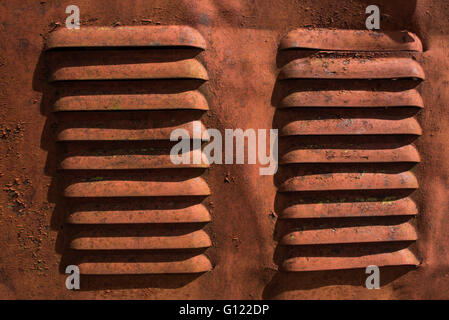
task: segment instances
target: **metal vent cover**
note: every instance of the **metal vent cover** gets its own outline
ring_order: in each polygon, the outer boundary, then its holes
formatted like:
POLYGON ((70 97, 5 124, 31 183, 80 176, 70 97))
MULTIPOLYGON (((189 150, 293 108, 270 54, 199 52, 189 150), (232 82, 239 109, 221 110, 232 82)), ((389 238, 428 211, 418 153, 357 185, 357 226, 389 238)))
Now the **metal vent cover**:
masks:
MULTIPOLYGON (((176 166, 170 160, 170 135, 173 129, 183 128, 192 134, 192 123, 199 120, 202 114, 210 108, 199 88, 208 78, 206 70, 195 56, 206 48, 205 40, 196 29, 182 26, 147 26, 108 28, 84 27, 78 30, 61 29, 51 34, 47 42, 47 55, 51 56, 49 81, 54 85, 58 93, 53 109, 58 119, 56 138, 63 151, 59 165, 64 183, 63 195, 69 203, 66 222, 70 226, 71 236, 66 251, 71 254, 71 263, 79 265, 81 274, 94 275, 142 274, 182 274, 209 272, 213 266, 203 251, 211 246, 211 240, 202 227, 210 221, 210 214, 202 202, 211 192, 201 175, 209 165, 206 161, 199 164, 176 166)), ((202 152, 194 149, 190 155, 202 152)))
POLYGON ((418 36, 408 32, 391 32, 387 33, 367 31, 319 29, 298 29, 290 32, 282 39, 279 47, 280 55, 288 55, 287 61, 280 71, 278 80, 286 89, 277 106, 277 115, 280 132, 280 165, 278 183, 278 194, 283 199, 278 214, 280 219, 279 244, 282 250, 281 270, 291 272, 365 268, 369 265, 386 266, 417 266, 421 263, 411 248, 418 237, 414 225, 414 216, 419 212, 410 194, 419 187, 412 170, 413 166, 420 162, 420 156, 412 141, 422 134, 421 128, 413 115, 423 108, 423 101, 416 87, 426 77, 422 68, 412 55, 423 51, 418 36))

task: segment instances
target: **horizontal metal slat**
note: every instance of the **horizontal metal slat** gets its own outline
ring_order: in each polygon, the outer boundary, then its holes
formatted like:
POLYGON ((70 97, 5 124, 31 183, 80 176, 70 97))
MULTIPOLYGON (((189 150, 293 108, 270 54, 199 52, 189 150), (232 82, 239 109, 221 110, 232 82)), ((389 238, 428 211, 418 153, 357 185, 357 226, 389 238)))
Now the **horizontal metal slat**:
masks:
POLYGON ((399 200, 392 200, 388 198, 383 201, 371 201, 349 202, 327 203, 295 204, 286 208, 279 215, 280 219, 299 219, 322 218, 336 218, 359 217, 391 216, 410 215, 415 215, 419 212, 413 200, 407 197, 399 200))
POLYGON ((208 110, 209 108, 207 101, 201 93, 197 91, 186 91, 188 92, 159 94, 120 94, 108 95, 104 94, 100 95, 69 96, 61 97, 55 102, 54 111, 121 111, 125 110, 129 111, 146 110, 208 110))
MULTIPOLYGON (((184 129, 193 139, 194 135, 193 129, 195 121, 184 123, 179 125, 175 122, 170 123, 159 121, 154 121, 146 120, 114 120, 98 122, 94 122, 89 120, 77 121, 67 121, 63 123, 58 127, 57 140, 60 141, 134 141, 157 140, 170 140, 171 133, 176 129, 184 129)), ((201 132, 208 132, 203 123, 197 121, 201 127, 201 132)), ((208 136, 202 137, 202 139, 207 140, 208 136)))
POLYGON ((194 59, 187 59, 178 61, 128 64, 104 65, 91 65, 65 66, 52 70, 49 80, 50 82, 63 81, 82 81, 125 80, 142 80, 165 79, 187 79, 208 80, 207 72, 203 65, 198 61, 194 59))
POLYGON ((408 145, 393 149, 329 149, 309 149, 293 150, 286 153, 280 158, 280 164, 321 163, 383 163, 406 162, 416 163, 420 162, 420 157, 418 152, 413 145, 408 145))
POLYGON ((399 174, 375 173, 337 173, 297 176, 289 179, 282 184, 279 189, 280 192, 297 192, 320 191, 333 191, 356 190, 378 190, 401 189, 418 189, 418 183, 416 178, 413 173, 409 172, 397 173, 399 174))
POLYGON ((368 107, 414 107, 423 108, 423 101, 418 91, 413 89, 395 92, 383 91, 340 90, 332 91, 312 91, 294 92, 284 98, 280 103, 279 108, 312 107, 341 107, 345 108, 368 107))
POLYGON ((289 246, 306 245, 342 244, 353 243, 367 243, 384 242, 407 241, 413 241, 417 240, 417 235, 416 231, 412 225, 408 223, 402 223, 404 224, 389 226, 363 226, 314 230, 296 231, 291 232, 282 237, 280 244, 289 246))
POLYGON ((282 265, 282 270, 288 272, 315 271, 335 270, 354 269, 365 268, 371 265, 375 265, 379 267, 390 266, 418 266, 420 263, 414 254, 408 249, 403 249, 398 251, 373 254, 369 255, 341 257, 340 256, 296 257, 285 260, 282 265))
POLYGON ((62 28, 50 34, 46 44, 46 49, 76 48, 87 47, 85 48, 112 47, 167 47, 175 46, 192 47, 202 49, 206 49, 206 43, 204 39, 198 31, 188 26, 134 26, 112 27, 88 27, 84 26, 79 29, 72 29, 62 28))
POLYGON ((210 214, 205 206, 200 204, 199 204, 183 208, 179 208, 144 210, 129 210, 81 211, 76 211, 71 213, 68 217, 67 222, 71 224, 155 224, 188 223, 201 223, 210 222, 211 220, 210 214))
POLYGON ((280 50, 293 49, 310 49, 321 50, 344 51, 367 51, 371 52, 376 51, 411 51, 422 52, 423 48, 420 40, 415 34, 405 31, 384 32, 364 30, 351 30, 316 28, 310 29, 300 28, 289 32, 282 40, 279 46, 280 50))
POLYGON ((184 260, 178 261, 141 262, 137 259, 137 261, 121 262, 84 262, 79 264, 80 272, 81 274, 90 275, 134 275, 157 274, 181 274, 200 273, 207 272, 212 270, 212 266, 208 258, 204 255, 199 255, 184 260))
POLYGON ((398 120, 392 119, 356 119, 352 118, 344 119, 325 119, 303 120, 292 121, 280 129, 280 136, 293 136, 297 135, 301 136, 314 135, 418 135, 418 136, 422 134, 422 130, 419 124, 415 118, 412 117, 398 120))
POLYGON ((116 180, 100 181, 79 182, 71 184, 64 189, 64 197, 85 197, 89 198, 94 197, 155 197, 178 196, 205 196, 210 195, 210 190, 206 182, 202 178, 199 177, 186 180, 176 181, 120 181, 116 180))
POLYGON ((102 236, 101 230, 97 234, 91 233, 84 235, 79 235, 71 241, 70 246, 72 249, 79 250, 154 250, 177 249, 187 249, 206 248, 211 246, 211 241, 207 233, 201 230, 190 233, 181 235, 169 236, 154 236, 150 237, 138 236, 129 237, 119 236, 102 236))
POLYGON ((279 77, 281 80, 286 79, 391 79, 410 78, 425 79, 424 71, 418 62, 412 59, 406 58, 371 58, 367 59, 357 58, 315 58, 310 58, 294 60, 286 65, 282 68, 279 77))

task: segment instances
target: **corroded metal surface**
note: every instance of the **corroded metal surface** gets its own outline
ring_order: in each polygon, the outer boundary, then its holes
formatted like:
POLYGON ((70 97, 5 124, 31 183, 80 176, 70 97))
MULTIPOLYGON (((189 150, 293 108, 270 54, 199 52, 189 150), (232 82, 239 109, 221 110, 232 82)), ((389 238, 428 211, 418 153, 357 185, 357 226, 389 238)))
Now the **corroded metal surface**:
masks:
POLYGON ((195 59, 171 62, 149 63, 144 64, 112 65, 73 66, 63 67, 53 71, 50 77, 50 82, 63 81, 80 81, 85 80, 89 81, 98 80, 115 80, 170 79, 184 79, 189 78, 203 80, 208 80, 207 73, 203 66, 196 60, 195 59))
POLYGON ((2 191, 0 195, 0 298, 26 299, 399 299, 448 298, 449 286, 448 182, 449 114, 447 110, 449 73, 448 60, 448 7, 444 1, 377 0, 382 15, 381 29, 368 35, 387 34, 377 43, 358 41, 366 38, 363 31, 355 44, 350 30, 366 30, 366 1, 281 0, 273 7, 273 1, 224 0, 220 1, 108 1, 107 5, 93 0, 78 0, 81 13, 81 31, 65 31, 66 3, 60 0, 46 1, 5 1, 0 7, 0 109, 1 129, 0 160, 2 191), (196 120, 223 133, 225 129, 281 129, 293 121, 323 121, 317 135, 290 135, 279 138, 279 159, 286 159, 275 176, 259 176, 259 165, 215 165, 203 168, 164 168, 169 144, 166 140, 108 140, 104 129, 123 130, 120 139, 133 132, 181 126, 196 120), (204 230, 213 242, 212 248, 180 250, 72 250, 69 242, 84 230, 108 230, 115 237, 131 236, 127 230, 145 229, 154 237, 164 224, 178 234, 204 230), (63 198, 64 187, 78 182, 121 181, 152 181, 156 176, 187 179, 202 176, 210 190, 210 196, 63 198), (278 192, 278 187, 291 177, 324 174, 379 174, 387 176, 411 171, 419 183, 419 189, 396 189, 278 192), (279 245, 281 239, 287 232, 399 225, 407 223, 414 226, 418 241, 312 245, 279 245), (136 76, 134 65, 149 66, 195 59, 207 70, 208 82, 198 79, 109 79, 106 67, 131 66, 131 72, 114 75, 136 76), (52 71, 80 68, 101 70, 104 80, 47 81, 52 71), (325 122, 345 127, 352 119, 375 125, 377 134, 326 135, 325 122), (101 130, 102 140, 55 141, 59 130, 70 123, 68 127, 101 130), (82 269, 81 290, 67 291, 65 266, 76 263, 82 269), (366 290, 365 266, 372 264, 381 266, 381 290, 366 290), (349 43, 344 37, 322 37, 310 48, 293 31, 350 35, 349 43), (297 65, 287 80, 278 81, 284 67, 295 61, 317 61, 297 65), (406 134, 386 134, 395 120, 405 124, 406 134), (411 35, 413 41, 391 38, 389 34, 411 35), (417 63, 425 70, 426 82, 410 79, 423 74, 417 63), (169 31, 156 33, 143 31, 153 27, 169 31), (419 42, 412 34, 422 40, 423 52, 419 52, 419 42), (415 115, 422 129, 409 119, 415 115), (141 126, 119 127, 138 122, 141 126), (97 129, 96 123, 110 123, 97 129), (279 46, 288 39, 287 48, 279 46))
MULTIPOLYGON (((63 193, 66 198, 93 199, 94 203, 101 203, 103 198, 122 198, 140 202, 149 198, 164 198, 157 207, 145 208, 145 202, 140 210, 125 202, 113 210, 97 205, 89 210, 75 207, 67 216, 67 223, 74 228, 79 227, 82 231, 73 235, 68 249, 79 251, 91 250, 108 252, 106 256, 112 255, 116 252, 131 252, 137 250, 176 250, 164 259, 169 259, 183 250, 206 249, 212 245, 209 235, 202 230, 184 232, 182 226, 194 223, 205 224, 212 220, 204 204, 196 203, 180 208, 172 205, 180 197, 198 201, 210 195, 210 189, 204 179, 193 173, 184 177, 181 170, 205 169, 209 166, 200 149, 188 152, 190 159, 201 158, 200 163, 176 165, 170 159, 169 148, 154 148, 148 141, 166 142, 170 140, 172 131, 176 129, 183 129, 194 139, 208 139, 207 135, 196 137, 194 133, 194 123, 204 132, 205 127, 196 114, 188 113, 208 111, 208 102, 200 91, 181 89, 151 93, 123 94, 104 86, 99 95, 94 91, 86 95, 81 93, 87 88, 77 85, 86 81, 120 81, 132 87, 130 80, 172 81, 178 79, 187 81, 208 79, 206 70, 197 59, 180 55, 186 47, 205 49, 205 41, 197 31, 188 27, 165 27, 84 28, 79 31, 58 31, 51 36, 46 49, 70 49, 75 51, 60 50, 48 52, 51 61, 49 82, 75 81, 71 88, 67 86, 56 100, 53 108, 59 120, 56 140, 65 143, 66 152, 62 155, 59 168, 68 181, 63 193), (106 170, 109 174, 75 179, 68 173, 85 171, 102 172, 106 170), (106 51, 110 47, 117 49, 127 47, 144 47, 148 51, 106 51), (122 144, 120 149, 100 145, 105 142, 122 144), (139 228, 148 225, 164 225, 166 229, 139 228), (147 141, 140 149, 135 144, 140 141, 147 141), (171 49, 154 51, 158 47, 166 47, 171 49), (127 174, 122 171, 131 169, 134 173, 127 174), (171 169, 169 173, 154 170, 171 169), (95 230, 89 230, 87 226, 95 226, 95 230)), ((96 262, 99 258, 83 256, 81 274, 129 274, 149 274, 194 273, 210 271, 211 265, 203 254, 181 261, 165 261, 145 262, 141 254, 134 253, 133 263, 127 262, 114 263, 96 262)))
POLYGON ((417 90, 412 89, 398 92, 384 91, 379 92, 377 91, 339 90, 331 91, 309 91, 295 92, 285 97, 281 102, 279 106, 281 108, 308 107, 342 107, 346 108, 353 107, 412 107, 423 108, 423 102, 421 96, 417 90))
POLYGON ((315 271, 343 269, 366 268, 367 265, 375 265, 380 267, 389 266, 415 266, 419 264, 419 261, 413 253, 407 249, 399 251, 353 257, 338 257, 334 256, 322 257, 307 257, 291 258, 285 261, 283 265, 283 270, 288 272, 311 271, 315 271))
POLYGON ((420 162, 420 157, 418 152, 413 145, 407 145, 405 146, 393 149, 368 150, 364 149, 311 149, 293 150, 288 152, 283 155, 280 161, 281 164, 308 163, 380 163, 403 162, 409 162, 416 163, 420 162))
POLYGON ((114 111, 133 110, 156 110, 179 109, 202 110, 208 110, 208 104, 203 95, 197 91, 189 91, 185 92, 168 94, 144 94, 134 95, 130 94, 124 95, 117 94, 113 95, 70 96, 66 96, 62 97, 55 102, 54 107, 54 111, 105 111, 110 110, 114 111))
POLYGON ((405 224, 389 226, 373 226, 353 227, 333 229, 324 229, 300 231, 295 231, 287 234, 281 239, 280 244, 290 246, 307 245, 330 244, 356 243, 373 242, 413 241, 417 240, 417 236, 415 228, 406 222, 405 224))
POLYGON ((295 60, 284 66, 280 73, 280 79, 387 79, 414 78, 424 80, 425 76, 421 66, 414 60, 406 58, 369 58, 365 59, 361 58, 352 59, 344 58, 327 58, 319 59, 315 58, 295 60))
POLYGON ((388 199, 384 201, 366 201, 362 198, 358 202, 326 203, 296 204, 285 208, 282 212, 280 216, 281 219, 299 219, 320 218, 353 217, 394 216, 399 216, 416 215, 418 211, 416 204, 408 197, 397 200, 392 200, 388 199))
POLYGON ((64 193, 65 197, 137 197, 160 196, 206 196, 211 193, 204 180, 200 178, 196 178, 183 181, 171 181, 167 178, 168 182, 162 179, 159 181, 98 181, 80 182, 72 184, 65 188, 64 193))
POLYGON ((207 162, 207 157, 201 155, 201 151, 195 150, 186 154, 191 159, 199 158, 203 161, 197 164, 193 163, 185 164, 174 164, 171 160, 169 154, 141 155, 121 155, 123 154, 104 156, 88 156, 84 155, 78 156, 66 156, 60 163, 60 169, 65 170, 114 170, 137 169, 157 169, 180 168, 206 168, 210 166, 207 162))
POLYGON ((404 78, 425 80, 424 71, 418 62, 411 58, 399 57, 371 57, 361 55, 362 51, 422 51, 421 43, 413 34, 398 32, 390 35, 408 35, 412 42, 399 44, 381 33, 323 29, 317 30, 297 30, 290 33, 282 40, 279 49, 312 49, 357 51, 357 57, 311 56, 297 58, 283 66, 278 80, 293 79, 340 80, 361 79, 368 81, 365 90, 355 90, 346 82, 341 84, 338 90, 316 89, 312 91, 303 90, 300 82, 285 84, 290 93, 281 99, 279 105, 281 139, 289 138, 293 145, 280 156, 281 174, 278 185, 279 198, 289 194, 297 195, 300 200, 280 208, 280 230, 279 243, 282 254, 281 270, 289 272, 319 271, 364 268, 368 265, 391 266, 418 265, 419 261, 410 249, 392 252, 394 243, 400 243, 407 247, 419 239, 412 217, 418 214, 416 204, 407 196, 419 187, 416 176, 408 169, 421 161, 418 151, 410 142, 410 138, 422 135, 421 127, 413 115, 423 107, 423 100, 416 89, 388 90, 374 90, 376 86, 368 83, 374 79, 381 80, 386 89, 389 81, 404 78), (294 146, 294 140, 308 138, 308 143, 297 141, 300 147, 294 146), (371 135, 370 140, 354 140, 355 135, 364 139, 371 135), (319 146, 330 137, 333 143, 319 146), (305 218, 314 222, 300 224, 305 218), (312 247, 308 250, 297 251, 304 247, 312 247), (368 246, 374 243, 378 246, 374 249, 368 246), (390 136, 390 141, 381 141, 390 136))
POLYGON ((95 27, 75 29, 60 29, 50 35, 47 41, 47 49, 75 48, 110 47, 165 47, 178 46, 193 47, 202 49, 206 49, 206 43, 204 39, 198 31, 188 26, 153 26, 150 33, 147 27, 138 26, 132 27, 95 27))
POLYGON ((384 32, 376 32, 365 30, 344 30, 317 28, 310 29, 299 29, 291 31, 281 40, 280 47, 281 50, 290 49, 310 49, 340 51, 365 51, 372 52, 378 51, 382 52, 389 51, 422 51, 422 44, 419 38, 414 34, 406 31, 384 32))
POLYGON ((422 130, 415 118, 407 118, 402 120, 386 119, 331 119, 301 120, 295 121, 288 124, 281 128, 280 135, 286 136, 303 135, 386 135, 390 134, 403 135, 422 135, 422 130))
POLYGON ((396 174, 370 173, 341 173, 325 174, 301 176, 292 178, 283 183, 280 187, 280 192, 311 191, 320 191, 324 190, 328 191, 339 190, 357 190, 410 189, 414 189, 418 188, 418 184, 414 175, 408 171, 404 173, 396 174))
MULTIPOLYGON (((106 120, 95 122, 89 119, 72 122, 63 123, 59 126, 57 136, 57 141, 93 141, 146 140, 169 140, 172 131, 176 129, 184 129, 193 137, 193 122, 182 123, 181 125, 174 125, 175 121, 166 120, 164 124, 162 121, 142 120, 106 120)), ((204 124, 200 123, 200 127, 205 130, 204 124)))
MULTIPOLYGON (((159 261, 137 262, 133 261, 125 262, 90 262, 82 263, 79 265, 81 273, 87 275, 122 275, 127 274, 131 275, 148 274, 173 274, 196 273, 203 273, 212 270, 212 266, 208 258, 203 255, 199 255, 180 261, 159 261)), ((152 258, 153 258, 155 255, 153 253, 152 258)))
POLYGON ((95 232, 87 232, 78 235, 71 241, 70 246, 72 249, 79 250, 151 250, 174 249, 189 249, 206 248, 211 246, 211 242, 209 236, 202 230, 193 232, 188 234, 178 235, 170 235, 170 231, 160 236, 154 236, 150 237, 135 232, 132 237, 120 236, 105 236, 105 232, 98 230, 95 232))
POLYGON ((87 211, 78 211, 71 213, 67 219, 67 222, 73 224, 147 224, 160 223, 164 224, 173 223, 204 223, 212 221, 210 215, 205 205, 197 204, 188 207, 180 208, 149 209, 145 210, 107 210, 97 211, 93 210, 87 211))

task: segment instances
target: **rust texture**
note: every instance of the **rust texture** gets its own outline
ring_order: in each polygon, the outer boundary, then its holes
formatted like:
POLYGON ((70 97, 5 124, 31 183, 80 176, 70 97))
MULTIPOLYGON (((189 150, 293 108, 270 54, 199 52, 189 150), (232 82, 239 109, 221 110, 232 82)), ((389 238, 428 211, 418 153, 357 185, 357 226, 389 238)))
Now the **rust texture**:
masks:
POLYGON ((1 120, 0 181, 0 298, 25 299, 449 299, 448 158, 449 114, 447 110, 449 73, 448 57, 448 7, 445 1, 415 0, 377 0, 382 16, 380 31, 365 31, 367 1, 299 0, 262 1, 236 0, 172 1, 109 1, 77 0, 81 13, 81 29, 68 31, 65 27, 67 1, 5 1, 0 7, 0 116, 1 120), (191 130, 193 121, 201 121, 203 128, 230 129, 279 129, 279 171, 273 176, 259 176, 260 165, 194 164, 174 167, 169 163, 170 133, 175 127, 191 130), (79 291, 68 291, 65 286, 65 266, 78 263, 83 274, 79 291), (366 290, 366 265, 381 265, 381 290, 366 290))
POLYGON ((415 60, 404 58, 376 58, 366 60, 362 58, 357 59, 337 58, 325 58, 321 59, 311 58, 309 59, 303 59, 292 61, 283 68, 280 73, 280 79, 377 79, 387 79, 410 78, 424 79, 424 72, 419 64, 415 60))
MULTIPOLYGON (((177 261, 176 257, 185 250, 204 250, 212 245, 209 235, 202 230, 190 231, 179 234, 183 226, 195 223, 201 226, 211 221, 207 208, 197 202, 211 194, 206 181, 193 172, 189 174, 187 170, 192 169, 203 170, 208 167, 207 163, 175 165, 171 162, 169 151, 171 131, 184 128, 194 140, 192 118, 205 130, 205 126, 194 112, 203 112, 209 109, 207 100, 200 91, 185 88, 178 91, 131 94, 118 94, 106 87, 98 94, 79 95, 68 87, 54 103, 54 110, 59 121, 56 140, 64 144, 65 151, 59 165, 60 172, 67 184, 63 191, 63 197, 102 202, 102 198, 123 198, 138 202, 142 199, 164 198, 157 209, 136 210, 123 204, 120 210, 76 210, 67 215, 67 222, 73 231, 73 237, 64 252, 66 259, 78 263, 83 258, 82 274, 101 274, 101 270, 105 270, 106 274, 141 274, 202 273, 211 270, 211 264, 203 261, 205 256, 195 259, 177 261), (103 251, 99 256, 108 256, 118 252, 134 252, 134 261, 109 264, 104 262, 94 271, 98 258, 86 258, 82 252, 86 250, 103 251), (168 251, 159 260, 147 265, 137 251, 168 251), (175 209, 169 204, 181 197, 188 197, 194 205, 175 209), (81 170, 97 173, 108 171, 100 176, 84 175, 71 176, 70 171, 76 172, 81 170), (121 142, 121 149, 110 148, 100 143, 105 141, 115 143, 121 142), (136 141, 145 141, 140 150, 135 146, 136 141), (162 146, 153 146, 150 141, 163 142, 162 146), (154 224, 163 225, 165 229, 155 228, 154 224), (135 170, 127 174, 121 170, 135 170), (194 260, 201 266, 193 266, 194 260), (89 226, 97 228, 90 231, 89 226)), ((58 31, 51 35, 47 46, 50 69, 49 81, 57 87, 59 81, 73 81, 72 88, 85 81, 117 81, 125 84, 132 80, 155 81, 163 79, 169 83, 181 78, 185 83, 208 80, 207 72, 201 63, 194 58, 175 54, 179 51, 205 49, 205 41, 197 31, 184 26, 157 27, 101 28, 84 28, 79 31, 58 31), (144 47, 141 51, 114 51, 124 47, 144 47), (153 51, 160 47, 171 47, 170 51, 163 50, 153 51), (99 52, 96 47, 109 50, 99 52), (74 51, 61 50, 70 48, 74 51)), ((196 153, 201 157, 201 150, 196 149, 188 154, 192 160, 196 153)))
POLYGON ((422 52, 422 41, 414 34, 406 31, 386 32, 374 32, 366 30, 342 30, 332 29, 316 28, 314 29, 299 29, 291 31, 281 40, 280 47, 281 50, 290 49, 310 49, 340 51, 363 51, 374 52, 378 51, 382 52, 389 51, 413 51, 422 52))
POLYGON ((373 79, 380 79, 387 88, 388 82, 402 78, 413 79, 415 88, 426 77, 420 64, 411 57, 363 57, 362 51, 421 51, 421 43, 416 37, 406 33, 417 46, 397 45, 397 35, 390 38, 380 34, 350 30, 320 30, 297 30, 290 33, 281 41, 280 49, 317 49, 358 51, 358 57, 311 56, 295 58, 281 68, 279 80, 294 79, 338 80, 365 79, 365 91, 351 90, 349 83, 342 83, 342 90, 308 91, 305 83, 282 84, 292 92, 280 100, 281 138, 289 138, 292 145, 281 157, 281 170, 278 187, 280 197, 290 194, 297 194, 300 204, 289 206, 281 212, 280 237, 279 244, 282 257, 281 271, 294 272, 315 270, 319 271, 363 268, 365 263, 385 266, 420 265, 418 257, 410 250, 391 253, 394 242, 410 246, 419 238, 413 222, 413 216, 419 213, 415 205, 407 196, 419 187, 416 176, 405 167, 411 168, 421 160, 417 150, 405 136, 422 136, 422 129, 413 115, 423 107, 423 101, 416 89, 401 91, 379 91, 373 83, 373 79), (317 144, 307 144, 307 148, 295 146, 295 142, 302 137, 308 137, 312 140, 321 137, 335 136, 333 140, 341 143, 324 147, 317 144), (335 248, 335 252, 348 251, 348 244, 357 246, 352 256, 326 252, 319 246, 327 245, 335 248), (394 145, 385 144, 381 149, 372 144, 388 136, 396 136, 394 145), (371 144, 350 142, 352 136, 366 137, 371 136, 371 144), (388 206, 389 215, 385 215, 385 209, 378 209, 393 200, 402 207, 388 206), (303 209, 309 210, 304 215, 314 222, 301 224, 303 209), (318 222, 324 218, 335 218, 323 225, 318 222), (305 116, 293 111, 311 109, 305 116), (302 246, 309 246, 316 250, 302 250, 302 246), (341 219, 349 217, 359 220, 347 221, 341 219), (365 199, 357 197, 357 193, 365 194, 365 199), (376 251, 368 246, 377 243, 376 251), (311 168, 301 168, 301 164, 308 164, 311 168), (376 221, 372 218, 373 212, 378 217, 376 221), (395 215, 390 209, 398 210, 395 215), (341 194, 348 191, 354 194, 341 194))
POLYGON ((147 27, 141 26, 133 26, 129 27, 95 27, 75 29, 60 29, 55 32, 51 33, 47 41, 47 49, 76 48, 86 48, 123 47, 167 47, 178 46, 192 47, 202 49, 206 49, 206 42, 200 33, 196 30, 187 26, 153 26, 150 33, 147 27))

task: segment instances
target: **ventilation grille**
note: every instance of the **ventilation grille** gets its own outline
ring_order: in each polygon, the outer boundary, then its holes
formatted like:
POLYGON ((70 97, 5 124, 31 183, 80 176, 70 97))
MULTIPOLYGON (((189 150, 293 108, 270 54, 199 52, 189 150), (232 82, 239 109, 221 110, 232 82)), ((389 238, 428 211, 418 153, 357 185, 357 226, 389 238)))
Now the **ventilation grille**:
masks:
POLYGON ((367 31, 314 29, 299 29, 291 32, 281 40, 278 61, 281 67, 277 88, 278 95, 275 121, 280 130, 280 168, 276 181, 278 188, 277 207, 279 218, 278 236, 281 254, 279 263, 282 270, 290 272, 364 268, 370 265, 384 266, 415 265, 420 263, 410 248, 417 239, 414 223, 417 207, 409 195, 418 188, 418 181, 411 170, 421 159, 412 141, 421 135, 421 127, 413 116, 424 106, 416 87, 425 78, 423 70, 414 55, 422 51, 421 41, 414 35, 407 32, 384 33, 367 31))
MULTIPOLYGON (((170 26, 165 27, 128 27, 106 28, 84 27, 78 30, 62 30, 52 33, 47 43, 47 54, 49 58, 50 80, 56 93, 53 110, 58 120, 56 136, 60 152, 59 168, 61 172, 69 242, 66 251, 70 253, 70 264, 80 265, 80 273, 94 275, 199 273, 211 270, 211 264, 203 251, 211 246, 211 240, 203 228, 212 218, 202 202, 211 192, 202 176, 209 165, 205 160, 198 164, 173 165, 169 152, 175 142, 170 142, 170 135, 174 129, 185 129, 193 139, 193 124, 199 122, 202 115, 209 109, 200 87, 208 78, 206 70, 196 57, 205 47, 205 41, 197 31, 188 27, 170 26)), ((201 146, 191 152, 189 156, 201 155, 201 146)))

